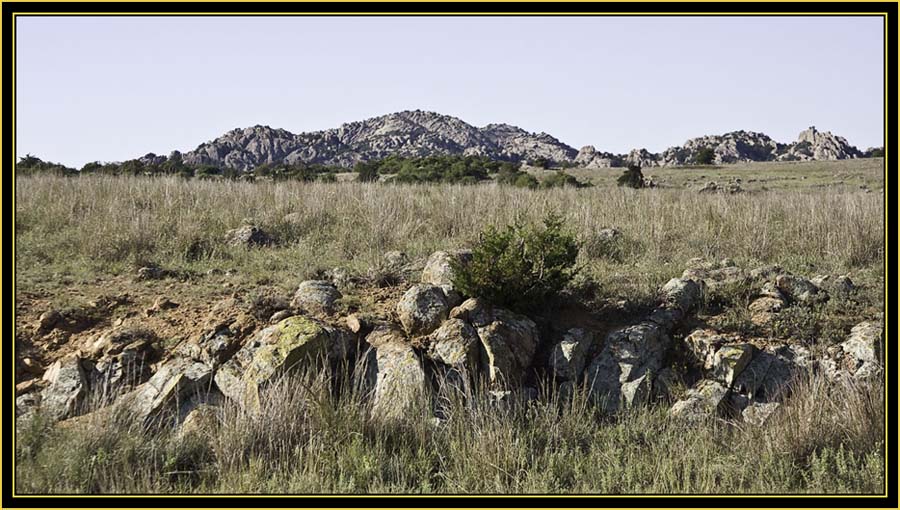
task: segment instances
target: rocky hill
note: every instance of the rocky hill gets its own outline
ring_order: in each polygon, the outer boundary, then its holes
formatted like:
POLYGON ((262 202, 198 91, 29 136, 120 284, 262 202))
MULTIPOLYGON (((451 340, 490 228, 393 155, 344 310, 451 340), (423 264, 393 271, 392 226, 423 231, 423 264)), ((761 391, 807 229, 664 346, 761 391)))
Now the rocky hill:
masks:
MULTIPOLYGON (((711 149, 713 157, 710 163, 721 164, 752 161, 827 160, 862 157, 863 153, 843 138, 811 127, 800 134, 797 141, 789 144, 778 143, 763 133, 739 131, 690 139, 681 146, 672 147, 659 154, 636 148, 627 155, 598 151, 594 146, 586 146, 579 151, 546 133, 532 133, 508 124, 491 124, 478 128, 452 116, 417 110, 405 111, 345 124, 337 128, 300 134, 260 125, 231 131, 183 155, 183 161, 190 165, 210 165, 247 171, 259 165, 277 163, 300 164, 318 164, 351 167, 358 162, 382 159, 388 156, 417 157, 439 154, 481 155, 500 160, 528 161, 542 158, 555 163, 567 163, 590 168, 606 168, 637 164, 643 167, 697 164, 702 150, 711 149)), ((148 154, 141 161, 157 163, 165 157, 148 154)))

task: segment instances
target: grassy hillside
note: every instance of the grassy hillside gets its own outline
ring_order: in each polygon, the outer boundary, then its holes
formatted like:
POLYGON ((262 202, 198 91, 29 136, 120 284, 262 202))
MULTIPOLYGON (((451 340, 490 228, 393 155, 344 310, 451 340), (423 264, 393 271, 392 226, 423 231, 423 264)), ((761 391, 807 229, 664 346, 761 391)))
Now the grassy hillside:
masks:
MULTIPOLYGON (((592 313, 618 321, 642 315, 664 282, 682 273, 689 259, 729 260, 746 269, 775 263, 799 275, 850 275, 857 289, 849 300, 835 300, 786 316, 775 336, 822 350, 840 340, 860 319, 884 319, 884 218, 882 159, 834 162, 753 164, 715 169, 651 169, 659 188, 634 190, 614 186, 621 169, 566 170, 595 187, 531 190, 492 183, 473 185, 394 185, 352 182, 246 182, 92 175, 81 177, 28 176, 16 178, 16 348, 49 360, 119 320, 144 322, 173 346, 191 334, 216 303, 234 296, 255 302, 266 292, 289 296, 301 281, 339 270, 363 281, 358 291, 346 292, 341 305, 346 311, 386 303, 391 307, 410 282, 396 283, 381 265, 386 251, 401 250, 417 261, 437 250, 472 246, 485 225, 506 225, 518 216, 536 222, 553 210, 580 239, 579 274, 568 291, 592 313), (45 342, 29 332, 46 309, 94 310, 111 295, 122 299, 98 324, 64 343, 45 342), (247 224, 257 225, 276 239, 272 246, 247 249, 226 244, 226 231, 247 224), (727 182, 739 176, 748 194, 698 194, 695 189, 707 181, 727 182), (161 296, 181 304, 168 315, 144 314, 161 296), (175 276, 144 281, 134 276, 143 266, 158 266, 175 276), (609 227, 622 232, 613 242, 600 231, 609 227)), ((450 419, 438 426, 426 411, 391 425, 372 421, 359 394, 331 395, 325 374, 300 374, 273 387, 261 415, 253 417, 227 405, 222 426, 204 435, 183 437, 174 430, 144 431, 123 416, 89 418, 65 428, 38 419, 17 430, 16 485, 21 492, 602 492, 607 493, 880 492, 884 481, 883 389, 876 383, 826 385, 816 377, 803 379, 774 420, 761 429, 718 418, 691 425, 669 419, 665 405, 640 408, 615 417, 602 416, 581 395, 565 401, 548 389, 541 401, 500 407, 485 399, 467 405, 457 402, 450 419)), ((747 335, 747 290, 725 288, 699 316, 725 330, 747 335)))

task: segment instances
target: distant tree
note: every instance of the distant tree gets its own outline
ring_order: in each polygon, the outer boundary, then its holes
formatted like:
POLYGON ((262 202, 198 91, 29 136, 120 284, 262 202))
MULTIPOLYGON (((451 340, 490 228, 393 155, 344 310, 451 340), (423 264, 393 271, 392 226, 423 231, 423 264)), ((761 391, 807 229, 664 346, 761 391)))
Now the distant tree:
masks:
POLYGON ((539 168, 546 169, 550 167, 551 161, 544 157, 539 157, 534 159, 529 162, 530 166, 533 166, 539 168))
POLYGON ((617 180, 618 186, 627 186, 636 189, 644 188, 644 178, 640 166, 634 165, 630 165, 617 180))
POLYGON ((708 147, 704 147, 698 151, 695 157, 696 164, 704 165, 708 165, 712 164, 715 160, 715 153, 713 149, 708 147))
POLYGON ((881 148, 875 148, 868 152, 867 157, 876 158, 883 158, 885 154, 885 151, 883 147, 881 148))

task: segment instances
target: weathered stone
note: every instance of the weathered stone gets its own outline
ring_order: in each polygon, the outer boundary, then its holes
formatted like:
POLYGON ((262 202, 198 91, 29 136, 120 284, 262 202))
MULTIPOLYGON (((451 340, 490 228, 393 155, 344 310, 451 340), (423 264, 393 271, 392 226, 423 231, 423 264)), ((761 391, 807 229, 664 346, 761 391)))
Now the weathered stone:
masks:
POLYGON ((686 269, 682 275, 682 278, 689 279, 697 281, 702 280, 708 289, 713 290, 728 285, 746 284, 749 280, 747 273, 743 269, 732 266, 723 267, 710 269, 702 268, 692 268, 686 269))
POLYGON ((217 406, 206 404, 200 404, 189 412, 181 423, 179 434, 181 438, 194 437, 207 438, 211 436, 219 426, 220 422, 221 409, 217 406))
POLYGON ((477 367, 479 360, 479 351, 478 347, 480 342, 477 332, 473 326, 459 319, 448 319, 439 328, 428 336, 426 355, 431 359, 450 366, 471 370, 477 367))
POLYGON ((301 283, 298 287, 293 297, 291 304, 295 307, 311 313, 321 313, 330 314, 334 312, 336 303, 343 296, 332 283, 326 280, 309 280, 301 283))
POLYGON ((690 279, 680 278, 673 278, 664 285, 661 290, 662 297, 666 303, 671 305, 676 306, 686 313, 690 311, 699 304, 702 295, 703 289, 700 283, 690 279))
POLYGON ((633 406, 643 405, 649 402, 651 394, 651 381, 649 372, 644 374, 633 380, 621 384, 621 392, 624 400, 628 405, 633 406))
POLYGON ((742 412, 742 417, 744 422, 761 427, 777 411, 781 404, 776 402, 764 403, 757 402, 749 404, 742 412))
POLYGON ((826 299, 827 295, 807 279, 791 275, 783 274, 776 277, 775 285, 780 291, 790 299, 802 303, 810 303, 826 299))
POLYGON ((867 362, 881 363, 883 355, 883 329, 880 324, 869 321, 865 321, 858 324, 852 328, 849 338, 840 345, 844 353, 851 356, 860 364, 867 362))
POLYGON ((763 296, 753 301, 748 308, 751 313, 751 322, 757 325, 764 325, 770 323, 773 319, 775 314, 779 313, 785 305, 785 301, 781 298, 767 296, 763 296))
POLYGON ((715 416, 722 410, 724 402, 728 393, 728 389, 717 381, 704 379, 688 390, 685 398, 675 403, 670 410, 670 416, 691 419, 703 419, 711 416, 715 416))
POLYGON ((488 376, 491 384, 502 387, 518 387, 524 380, 527 370, 531 365, 539 343, 539 334, 536 324, 527 317, 501 309, 492 309, 492 322, 476 328, 484 351, 481 359, 484 371, 488 376))
POLYGON ((272 237, 259 227, 254 225, 246 225, 241 227, 227 231, 224 237, 225 243, 231 246, 240 246, 244 247, 265 246, 272 244, 275 241, 272 237))
POLYGON ((846 275, 842 275, 832 279, 829 285, 826 286, 826 290, 836 295, 848 294, 854 290, 855 286, 850 277, 846 275))
POLYGON ((438 286, 426 284, 417 284, 408 290, 399 301, 396 309, 400 322, 407 333, 411 335, 427 335, 433 331, 447 318, 449 307, 443 290, 438 286))
POLYGON ((61 420, 80 413, 80 409, 88 390, 88 381, 82 367, 80 357, 70 356, 56 362, 48 368, 43 377, 48 384, 41 394, 41 408, 44 414, 55 420, 61 420))
POLYGON ((634 396, 634 392, 625 395, 622 390, 623 384, 636 381, 649 372, 655 372, 661 368, 663 356, 670 343, 668 335, 655 323, 648 321, 616 330, 607 335, 603 348, 590 364, 585 375, 591 397, 598 401, 605 411, 614 412, 633 403, 629 398, 634 396))
POLYGON ((712 369, 714 365, 714 357, 719 348, 727 342, 727 338, 715 331, 710 329, 696 329, 685 337, 685 345, 691 357, 706 370, 712 369))
POLYGON ((56 310, 50 310, 45 312, 39 317, 36 328, 39 333, 45 333, 50 331, 63 320, 62 314, 56 310))
POLYGON ((750 362, 753 356, 754 348, 751 344, 743 343, 737 344, 726 345, 720 348, 714 355, 712 365, 712 377, 730 387, 735 380, 750 362))
POLYGON ((742 394, 755 401, 775 401, 783 397, 789 389, 792 382, 802 371, 810 369, 812 365, 809 352, 802 347, 783 345, 779 346, 771 346, 757 352, 741 373, 735 378, 732 387, 734 392, 742 394))
POLYGON ((397 342, 387 342, 379 345, 375 350, 375 360, 376 378, 372 411, 374 416, 380 419, 398 419, 412 411, 421 401, 424 394, 426 381, 423 366, 410 345, 397 342))
POLYGON ((561 380, 577 380, 581 375, 585 365, 587 355, 593 343, 593 333, 580 328, 572 328, 564 334, 562 340, 553 346, 550 352, 548 363, 551 373, 561 380))
POLYGON ((175 358, 162 364, 147 382, 139 386, 133 391, 124 395, 117 401, 117 405, 125 405, 132 416, 147 423, 157 419, 165 419, 168 412, 177 419, 187 401, 204 400, 217 391, 212 383, 213 377, 212 367, 186 358, 175 358))
POLYGON ((260 410, 259 390, 278 376, 298 366, 311 363, 320 365, 326 362, 335 362, 346 358, 352 347, 352 338, 349 333, 304 316, 293 316, 262 330, 216 372, 215 380, 224 395, 252 411, 260 410))
POLYGON ((472 252, 469 250, 455 250, 453 251, 439 251, 435 252, 431 255, 426 263, 422 276, 422 282, 434 285, 443 286, 448 285, 452 287, 454 274, 451 262, 455 261, 461 264, 467 264, 472 258, 472 252))

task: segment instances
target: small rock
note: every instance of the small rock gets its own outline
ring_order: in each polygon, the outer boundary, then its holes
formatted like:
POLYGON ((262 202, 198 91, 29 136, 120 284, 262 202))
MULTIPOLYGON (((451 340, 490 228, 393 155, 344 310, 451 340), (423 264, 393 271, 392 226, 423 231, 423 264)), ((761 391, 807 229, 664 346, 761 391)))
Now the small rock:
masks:
POLYGON ((295 307, 313 313, 321 313, 330 314, 334 312, 336 302, 343 297, 342 295, 331 282, 324 280, 309 280, 301 283, 294 295, 291 304, 295 307))
POLYGON ((749 405, 742 411, 742 417, 744 422, 757 426, 761 426, 780 408, 780 403, 775 402, 765 403, 756 402, 749 405))
POLYGON ((699 303, 703 290, 702 285, 693 280, 681 278, 673 278, 666 283, 661 289, 661 293, 666 303, 676 306, 681 310, 686 313, 695 307, 699 303))
POLYGON ((447 319, 439 328, 429 335, 426 355, 431 359, 450 366, 459 367, 465 367, 469 370, 474 370, 478 363, 478 348, 480 341, 477 332, 473 326, 459 319, 447 319))
POLYGON ((272 323, 276 323, 294 315, 293 311, 285 309, 286 310, 281 310, 277 311, 270 317, 269 322, 272 323))
POLYGON ((227 231, 224 237, 224 242, 229 245, 243 247, 267 246, 273 244, 274 241, 272 237, 259 227, 254 225, 247 225, 227 231))
POLYGON ((166 276, 167 272, 162 269, 158 267, 152 266, 148 266, 139 268, 137 272, 137 280, 143 281, 150 280, 162 279, 166 276))
POLYGON ((810 281, 804 278, 790 275, 783 274, 776 277, 775 285, 777 289, 786 295, 790 299, 803 303, 810 303, 822 300, 828 296, 823 292, 810 281))
POLYGON ((448 316, 449 308, 445 294, 441 287, 427 284, 417 284, 410 288, 401 298, 397 305, 396 310, 404 330, 411 335, 426 335, 437 329, 448 316))
POLYGON ((679 417, 689 419, 702 419, 708 417, 717 415, 722 409, 722 405, 728 393, 728 389, 719 382, 707 379, 704 379, 692 388, 688 390, 686 398, 675 403, 670 410, 670 415, 674 417, 679 417))
POLYGON ((452 286, 454 274, 451 262, 455 261, 462 264, 467 264, 472 258, 472 252, 469 250, 457 250, 453 251, 439 251, 435 252, 429 257, 422 274, 422 283, 426 283, 441 286, 448 285, 452 286))
POLYGON ((36 329, 40 333, 45 333, 50 331, 63 320, 62 314, 56 310, 50 310, 43 313, 39 318, 36 329))

